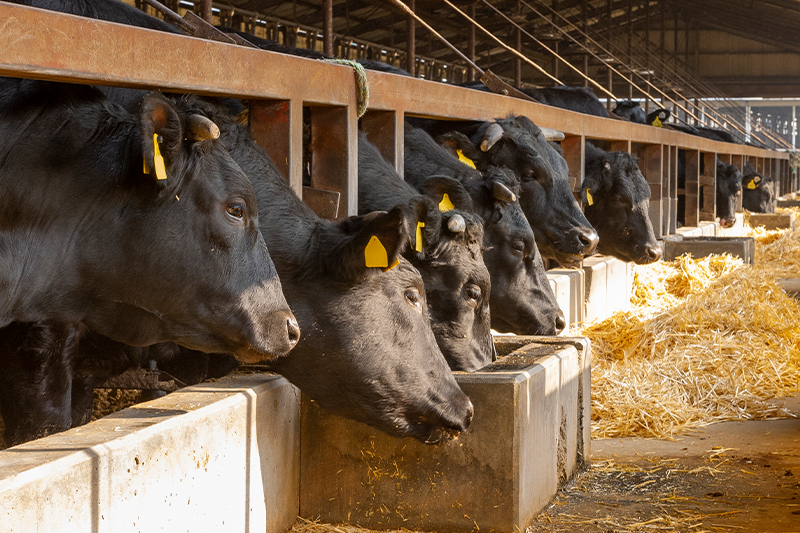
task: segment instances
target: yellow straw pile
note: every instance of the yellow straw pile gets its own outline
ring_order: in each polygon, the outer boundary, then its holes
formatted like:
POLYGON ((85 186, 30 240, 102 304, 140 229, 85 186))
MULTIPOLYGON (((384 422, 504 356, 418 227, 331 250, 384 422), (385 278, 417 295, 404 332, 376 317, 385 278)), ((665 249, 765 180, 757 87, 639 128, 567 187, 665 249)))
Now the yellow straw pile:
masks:
POLYGON ((584 328, 582 334, 590 338, 593 346, 592 397, 593 438, 636 436, 667 438, 684 430, 723 420, 761 419, 791 416, 787 411, 771 403, 770 399, 800 391, 800 306, 775 283, 776 277, 800 277, 800 234, 786 231, 768 232, 756 230, 758 267, 744 267, 740 259, 725 255, 694 260, 684 256, 673 262, 637 267, 631 309, 584 328))

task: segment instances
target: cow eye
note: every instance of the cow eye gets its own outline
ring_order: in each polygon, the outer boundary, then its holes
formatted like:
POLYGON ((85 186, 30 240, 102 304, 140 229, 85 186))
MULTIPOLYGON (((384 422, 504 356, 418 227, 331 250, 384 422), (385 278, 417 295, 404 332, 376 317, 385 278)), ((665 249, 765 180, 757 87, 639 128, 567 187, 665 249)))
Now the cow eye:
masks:
POLYGON ((478 302, 482 295, 481 289, 476 285, 470 284, 465 287, 465 294, 468 299, 478 302))
POLYGON ((422 299, 419 290, 415 288, 409 288, 404 293, 404 297, 408 304, 412 306, 416 310, 420 313, 422 313, 422 299))
POLYGON ((238 220, 242 220, 245 216, 246 212, 246 206, 244 202, 239 200, 229 202, 226 206, 226 211, 230 217, 234 218, 238 220))
POLYGON ((520 241, 514 241, 510 243, 510 247, 513 254, 521 257, 524 255, 525 245, 523 241, 519 240, 520 241))

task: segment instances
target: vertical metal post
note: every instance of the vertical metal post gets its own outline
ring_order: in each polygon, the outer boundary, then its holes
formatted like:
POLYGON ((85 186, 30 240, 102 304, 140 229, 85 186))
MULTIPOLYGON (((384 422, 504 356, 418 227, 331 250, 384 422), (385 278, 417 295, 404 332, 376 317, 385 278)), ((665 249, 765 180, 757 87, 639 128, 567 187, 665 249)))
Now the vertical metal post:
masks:
POLYGON ((201 16, 204 20, 210 24, 213 24, 212 0, 202 0, 201 11, 201 16))
MULTIPOLYGON (((416 77, 415 45, 415 21, 413 17, 409 16, 407 18, 407 66, 406 70, 410 73, 412 77, 416 77)), ((413 11, 415 10, 415 0, 408 0, 407 6, 413 11)))
MULTIPOLYGON (((470 61, 475 62, 476 40, 476 30, 474 24, 470 23, 469 25, 468 48, 468 57, 470 61)), ((468 77, 469 81, 475 81, 477 72, 471 67, 468 67, 468 77)), ((475 21, 476 4, 472 3, 469 8, 469 16, 475 21)))
POLYGON ((333 30, 333 0, 324 0, 323 7, 324 12, 323 23, 323 53, 330 57, 334 57, 334 48, 333 43, 334 39, 333 30))
MULTIPOLYGON (((627 9, 627 16, 628 36, 627 47, 628 65, 633 64, 632 53, 632 37, 633 33, 632 20, 632 14, 633 0, 628 0, 627 9)), ((633 85, 629 83, 628 86, 628 97, 631 101, 633 97, 633 85)), ((630 76, 631 80, 634 76, 630 76)))
MULTIPOLYGON (((582 30, 584 34, 588 35, 588 27, 587 16, 588 18, 587 0, 582 0, 582 30)), ((583 58, 583 73, 585 77, 584 80, 584 88, 589 86, 588 76, 589 72, 589 57, 588 53, 584 53, 583 58)), ((588 38, 586 38, 584 42, 585 45, 588 46, 588 38)))
POLYGON ((792 144, 793 148, 797 149, 797 127, 796 110, 796 106, 792 105, 792 121, 791 126, 792 144))
MULTIPOLYGON (((607 48, 611 50, 612 30, 612 0, 607 0, 606 4, 607 18, 607 48)), ((613 95, 613 81, 611 68, 607 68, 607 77, 608 89, 613 95)), ((612 100, 609 96, 607 99, 607 109, 610 113, 612 109, 612 100)))
MULTIPOLYGON (((521 87, 522 81, 522 62, 520 58, 516 57, 514 64, 514 71, 515 87, 521 87)), ((518 27, 515 31, 516 33, 516 50, 521 53, 522 45, 522 36, 521 31, 518 27)))
MULTIPOLYGON (((553 76, 557 78, 559 77, 559 62, 558 58, 554 55, 553 62, 553 76)), ((556 54, 559 54, 559 43, 557 40, 554 44, 554 50, 556 54)))
POLYGON ((745 142, 751 142, 751 110, 749 102, 745 102, 745 142))

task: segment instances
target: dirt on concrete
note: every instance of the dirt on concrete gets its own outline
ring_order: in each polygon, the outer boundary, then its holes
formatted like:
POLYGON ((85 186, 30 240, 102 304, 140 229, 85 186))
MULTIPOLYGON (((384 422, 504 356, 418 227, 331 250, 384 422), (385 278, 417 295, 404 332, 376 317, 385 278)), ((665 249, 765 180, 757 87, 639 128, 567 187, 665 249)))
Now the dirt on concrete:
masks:
MULTIPOLYGON (((768 421, 727 422, 712 425, 671 441, 639 438, 592 441, 592 467, 559 491, 554 500, 528 529, 529 533, 592 532, 604 533, 670 531, 700 533, 721 531, 800 533, 800 418, 768 421)), ((787 400, 786 406, 800 415, 800 396, 787 400)))

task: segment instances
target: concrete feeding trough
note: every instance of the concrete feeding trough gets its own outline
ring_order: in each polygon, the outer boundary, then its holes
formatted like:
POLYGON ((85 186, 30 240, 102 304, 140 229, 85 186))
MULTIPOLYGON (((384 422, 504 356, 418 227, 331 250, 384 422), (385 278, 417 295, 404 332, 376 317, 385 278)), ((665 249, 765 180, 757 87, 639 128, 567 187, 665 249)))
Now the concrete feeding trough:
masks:
POLYGON ((507 356, 475 373, 456 373, 456 380, 474 403, 475 413, 470 429, 449 442, 429 446, 410 438, 392 438, 368 426, 328 414, 306 398, 301 405, 300 516, 336 523, 347 523, 377 529, 406 529, 448 532, 478 530, 514 533, 525 530, 554 495, 560 483, 572 478, 588 461, 590 432, 590 356, 588 340, 582 338, 498 337, 498 352, 507 356))
POLYGON ((735 256, 741 257, 746 264, 753 264, 755 247, 753 237, 683 237, 664 240, 664 260, 671 261, 684 254, 691 254, 693 258, 697 259, 713 254, 719 254, 728 253, 735 256))
POLYGON ((777 207, 800 207, 800 199, 794 198, 778 198, 777 201, 777 207))
POLYGON ((226 532, 289 530, 297 516, 299 495, 299 392, 282 377, 271 375, 234 376, 182 389, 157 400, 142 403, 81 427, 0 451, 0 531, 5 533, 28 532, 203 531, 226 532))
POLYGON ((630 309, 630 301, 634 276, 633 263, 625 262, 610 256, 598 256, 587 257, 583 262, 583 268, 585 284, 583 292, 585 304, 584 320, 588 322, 599 319, 605 319, 617 311, 630 309))
POLYGON ((752 213, 749 215, 748 222, 749 226, 754 228, 763 226, 766 230, 787 229, 794 229, 795 225, 795 213, 788 213, 767 214, 761 213, 752 213))

